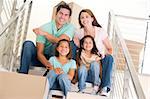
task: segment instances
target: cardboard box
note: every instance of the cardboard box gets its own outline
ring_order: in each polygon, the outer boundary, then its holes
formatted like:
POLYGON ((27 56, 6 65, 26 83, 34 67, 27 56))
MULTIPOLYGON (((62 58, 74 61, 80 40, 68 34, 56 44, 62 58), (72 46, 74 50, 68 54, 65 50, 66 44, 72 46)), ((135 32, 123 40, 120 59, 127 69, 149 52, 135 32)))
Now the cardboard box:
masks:
POLYGON ((48 97, 49 88, 49 84, 47 79, 46 77, 38 76, 23 74, 8 72, 0 72, 0 99, 47 99, 48 97))

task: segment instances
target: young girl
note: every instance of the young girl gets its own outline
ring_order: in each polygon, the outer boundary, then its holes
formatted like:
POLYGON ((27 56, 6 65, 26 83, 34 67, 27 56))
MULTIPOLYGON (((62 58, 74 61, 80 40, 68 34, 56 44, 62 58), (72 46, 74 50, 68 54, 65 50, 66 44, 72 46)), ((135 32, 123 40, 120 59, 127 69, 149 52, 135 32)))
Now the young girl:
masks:
POLYGON ((97 51, 96 45, 92 36, 88 35, 84 36, 80 41, 79 58, 79 62, 78 77, 79 82, 78 84, 79 92, 83 92, 83 91, 86 87, 86 82, 89 82, 93 84, 93 90, 92 94, 96 94, 99 88, 100 82, 100 76, 99 78, 100 72, 100 62, 99 64, 101 57, 100 59, 100 54, 98 54, 98 49, 97 51))
POLYGON ((56 49, 55 56, 51 57, 49 60, 50 64, 52 65, 53 69, 50 69, 50 70, 47 76, 49 81, 50 86, 50 90, 53 89, 59 89, 63 91, 65 96, 67 95, 67 93, 71 88, 71 80, 73 79, 76 67, 76 63, 75 60, 69 58, 71 58, 71 53, 70 44, 68 40, 63 39, 59 41, 56 47, 56 49))

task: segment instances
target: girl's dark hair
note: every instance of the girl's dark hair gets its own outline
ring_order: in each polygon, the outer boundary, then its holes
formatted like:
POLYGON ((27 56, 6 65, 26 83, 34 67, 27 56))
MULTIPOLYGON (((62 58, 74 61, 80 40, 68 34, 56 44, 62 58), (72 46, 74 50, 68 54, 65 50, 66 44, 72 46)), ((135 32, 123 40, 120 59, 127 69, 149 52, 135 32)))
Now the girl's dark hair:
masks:
POLYGON ((80 27, 81 28, 85 27, 82 25, 80 18, 81 20, 80 16, 81 17, 82 12, 86 12, 87 13, 94 19, 92 23, 93 26, 101 27, 102 29, 102 27, 97 21, 94 15, 91 10, 87 9, 84 9, 80 11, 78 19, 80 27))
POLYGON ((77 64, 80 65, 80 62, 81 58, 80 58, 82 50, 86 50, 83 48, 83 44, 86 38, 91 38, 91 39, 93 43, 93 47, 91 51, 92 54, 95 54, 99 56, 100 57, 101 57, 101 53, 100 55, 96 46, 96 44, 93 37, 91 35, 87 35, 83 37, 80 41, 80 46, 77 57, 76 61, 77 59, 77 64))
POLYGON ((96 46, 96 44, 93 37, 91 35, 87 35, 83 37, 80 41, 80 47, 79 52, 81 53, 82 50, 86 50, 83 48, 83 44, 86 38, 90 38, 91 39, 93 43, 93 47, 91 51, 92 54, 94 54, 98 55, 98 50, 96 46))
POLYGON ((70 59, 71 59, 72 55, 71 47, 70 43, 71 42, 65 39, 61 39, 61 41, 60 39, 56 46, 55 51, 55 56, 58 57, 59 55, 59 51, 58 53, 57 49, 61 42, 67 42, 69 46, 69 53, 67 54, 67 58, 70 59))
POLYGON ((65 9, 69 10, 70 13, 69 14, 70 17, 72 15, 72 11, 68 4, 64 3, 65 4, 61 4, 57 7, 56 11, 56 15, 61 8, 65 8, 65 9))

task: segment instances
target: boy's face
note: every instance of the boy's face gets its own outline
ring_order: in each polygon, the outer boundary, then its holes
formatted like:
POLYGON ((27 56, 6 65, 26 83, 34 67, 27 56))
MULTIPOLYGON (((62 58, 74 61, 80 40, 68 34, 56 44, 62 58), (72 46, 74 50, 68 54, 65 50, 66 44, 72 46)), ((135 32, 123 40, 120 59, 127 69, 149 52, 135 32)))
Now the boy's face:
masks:
POLYGON ((69 17, 70 19, 69 13, 70 15, 70 11, 69 10, 65 8, 62 8, 57 12, 56 17, 56 24, 60 25, 64 25, 67 21, 68 23, 69 17))

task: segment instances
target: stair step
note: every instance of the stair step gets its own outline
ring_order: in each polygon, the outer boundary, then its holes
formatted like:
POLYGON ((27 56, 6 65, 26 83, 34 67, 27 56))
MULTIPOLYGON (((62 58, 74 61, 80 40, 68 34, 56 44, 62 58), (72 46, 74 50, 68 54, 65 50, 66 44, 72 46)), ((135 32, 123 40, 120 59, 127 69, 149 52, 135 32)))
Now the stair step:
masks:
POLYGON ((82 98, 87 99, 109 99, 109 97, 108 97, 97 95, 86 94, 73 92, 69 92, 67 96, 67 99, 84 99, 82 98))

